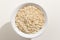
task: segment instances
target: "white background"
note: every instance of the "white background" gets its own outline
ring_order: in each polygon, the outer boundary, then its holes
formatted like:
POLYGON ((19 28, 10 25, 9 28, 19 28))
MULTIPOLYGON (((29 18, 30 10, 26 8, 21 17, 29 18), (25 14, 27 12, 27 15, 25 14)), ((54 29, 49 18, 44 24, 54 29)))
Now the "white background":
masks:
MULTIPOLYGON (((10 21, 10 18, 12 13, 16 7, 22 3, 23 3, 27 2, 25 3, 30 2, 36 3, 42 6, 46 12, 48 17, 48 26, 47 30, 39 37, 31 39, 34 40, 60 40, 60 0, 0 0, 0 28, 5 27, 3 25, 10 21)), ((5 33, 1 31, 0 34, 2 36, 0 36, 0 40, 8 40, 7 38, 1 37, 3 36, 5 36, 1 34, 3 33, 5 33), (2 33, 1 33, 1 32, 2 32, 2 33)), ((9 40, 13 40, 13 38, 16 39, 14 37, 9 40)))

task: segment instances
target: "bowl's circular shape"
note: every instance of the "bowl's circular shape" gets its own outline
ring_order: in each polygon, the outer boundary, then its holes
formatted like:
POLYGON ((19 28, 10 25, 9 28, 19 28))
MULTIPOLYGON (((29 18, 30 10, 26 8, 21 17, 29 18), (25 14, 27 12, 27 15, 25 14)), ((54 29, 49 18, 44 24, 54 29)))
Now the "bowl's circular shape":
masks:
POLYGON ((21 5, 16 8, 13 13, 11 17, 11 23, 13 28, 16 33, 23 37, 28 38, 34 38, 42 34, 44 30, 45 30, 47 26, 46 27, 47 21, 47 17, 46 13, 40 5, 33 3, 25 3, 21 5), (25 6, 27 6, 28 5, 33 5, 39 8, 44 12, 45 20, 45 24, 43 25, 44 27, 40 30, 37 32, 33 34, 26 34, 22 32, 17 28, 19 27, 16 27, 15 21, 15 17, 19 9, 25 6))

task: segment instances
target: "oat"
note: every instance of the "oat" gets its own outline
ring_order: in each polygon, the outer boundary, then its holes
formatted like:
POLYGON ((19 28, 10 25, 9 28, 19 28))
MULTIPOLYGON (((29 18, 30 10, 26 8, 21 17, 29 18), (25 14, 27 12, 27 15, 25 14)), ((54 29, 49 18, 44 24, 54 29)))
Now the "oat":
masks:
POLYGON ((37 32, 41 29, 45 22, 45 18, 43 12, 44 11, 42 11, 35 6, 32 6, 31 5, 24 7, 19 9, 19 10, 16 15, 15 20, 15 22, 17 26, 19 29, 20 30, 25 33, 30 34, 37 32))

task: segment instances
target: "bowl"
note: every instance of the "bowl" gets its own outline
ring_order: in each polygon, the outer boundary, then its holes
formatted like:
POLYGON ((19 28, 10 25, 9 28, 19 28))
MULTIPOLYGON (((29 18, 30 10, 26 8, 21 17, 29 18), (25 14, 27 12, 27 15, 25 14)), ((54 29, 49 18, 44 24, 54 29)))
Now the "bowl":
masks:
POLYGON ((11 18, 11 23, 12 27, 16 33, 20 36, 24 37, 25 38, 34 38, 39 36, 44 32, 47 27, 47 15, 43 8, 38 4, 32 3, 26 3, 19 5, 13 12, 11 18), (29 5, 33 5, 41 9, 44 13, 45 20, 45 24, 43 25, 44 27, 40 30, 37 32, 33 34, 27 34, 20 31, 16 26, 15 21, 15 17, 19 9, 23 7, 28 6, 29 5))

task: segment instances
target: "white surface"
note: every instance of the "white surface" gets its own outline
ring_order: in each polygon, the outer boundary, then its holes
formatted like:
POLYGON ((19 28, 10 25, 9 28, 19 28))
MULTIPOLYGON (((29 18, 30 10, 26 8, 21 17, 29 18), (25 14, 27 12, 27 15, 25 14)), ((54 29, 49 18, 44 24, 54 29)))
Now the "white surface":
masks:
MULTIPOLYGON (((29 0, 31 1, 27 0, 0 0, 0 27, 5 27, 3 25, 10 21, 10 18, 12 13, 16 7, 20 4, 24 2, 33 2, 39 4, 44 8, 47 13, 48 17, 48 28, 47 29, 41 36, 37 38, 33 38, 32 40, 60 40, 60 30, 59 32, 60 28, 60 0, 29 0)), ((1 33, 0 34, 1 36, 0 36, 0 40, 2 39, 5 40, 4 37, 1 37, 2 36, 1 33)), ((3 32, 2 33, 3 35, 3 32)), ((7 38, 7 40, 8 40, 8 39, 7 38)), ((12 38, 12 40, 13 40, 13 39, 12 38)))

